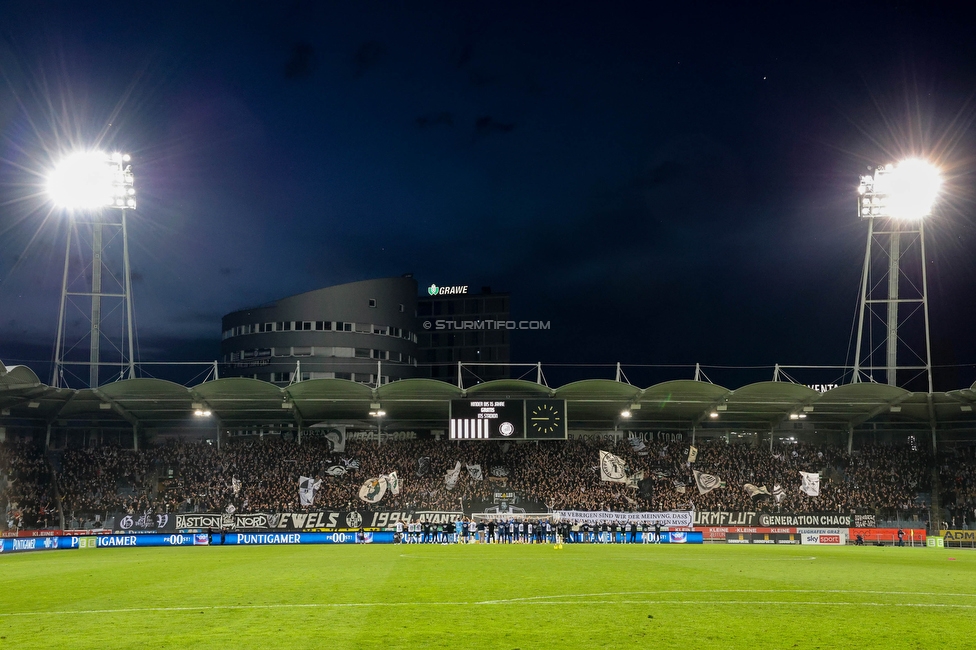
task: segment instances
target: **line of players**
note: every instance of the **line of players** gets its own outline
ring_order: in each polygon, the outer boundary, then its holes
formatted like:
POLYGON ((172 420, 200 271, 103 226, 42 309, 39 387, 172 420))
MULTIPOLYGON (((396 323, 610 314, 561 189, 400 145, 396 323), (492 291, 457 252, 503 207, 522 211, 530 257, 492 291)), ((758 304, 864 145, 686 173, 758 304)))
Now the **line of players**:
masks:
POLYGON ((571 524, 567 522, 553 522, 547 519, 537 520, 475 520, 464 518, 447 523, 415 522, 396 522, 394 532, 394 543, 432 543, 436 544, 463 543, 534 543, 539 544, 564 542, 575 543, 657 543, 661 541, 661 526, 658 521, 652 525, 639 522, 588 524, 571 524))

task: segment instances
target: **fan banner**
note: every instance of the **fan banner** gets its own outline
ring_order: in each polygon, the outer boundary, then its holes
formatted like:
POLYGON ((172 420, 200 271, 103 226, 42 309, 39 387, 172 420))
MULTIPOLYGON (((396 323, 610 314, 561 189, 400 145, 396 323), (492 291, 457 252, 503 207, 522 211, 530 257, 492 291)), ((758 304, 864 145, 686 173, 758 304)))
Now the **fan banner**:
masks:
POLYGON ((455 467, 447 472, 445 475, 445 485, 447 490, 453 490, 457 483, 460 477, 461 467, 461 462, 457 460, 455 467))
POLYGON ((698 453, 698 449, 694 446, 690 446, 688 456, 687 462, 690 464, 696 462, 698 453))
POLYGON ((471 478, 476 481, 482 481, 484 477, 480 464, 467 464, 466 468, 471 478))
POLYGON ((560 510, 553 512, 554 517, 561 521, 589 524, 616 523, 640 523, 652 525, 657 523, 664 527, 691 528, 694 521, 694 511, 642 512, 579 511, 571 510, 560 510))

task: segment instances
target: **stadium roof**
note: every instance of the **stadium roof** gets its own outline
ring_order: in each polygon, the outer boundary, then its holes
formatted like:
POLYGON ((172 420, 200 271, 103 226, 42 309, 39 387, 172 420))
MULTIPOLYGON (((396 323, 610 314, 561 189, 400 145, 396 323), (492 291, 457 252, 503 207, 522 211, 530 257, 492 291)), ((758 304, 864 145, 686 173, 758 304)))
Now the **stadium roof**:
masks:
POLYGON ((706 382, 687 380, 670 381, 643 388, 623 382, 600 379, 583 380, 555 388, 528 381, 507 379, 486 382, 464 389, 438 380, 408 379, 375 388, 342 379, 320 379, 300 382, 281 388, 266 382, 244 378, 217 379, 189 387, 158 379, 134 379, 115 382, 93 389, 58 389, 43 384, 32 370, 23 366, 6 367, 0 362, 0 407, 6 417, 49 423, 78 420, 97 423, 126 422, 134 426, 169 428, 201 423, 193 414, 195 410, 210 410, 221 427, 231 429, 293 424, 308 426, 319 423, 376 423, 368 414, 378 403, 385 413, 384 426, 443 428, 448 420, 450 400, 462 398, 565 398, 571 429, 686 429, 701 427, 770 429, 796 416, 825 428, 844 429, 878 421, 927 427, 933 421, 940 426, 973 425, 976 402, 976 384, 967 389, 929 395, 875 383, 846 384, 822 393, 794 383, 769 381, 750 384, 734 390, 706 382), (628 409, 632 416, 625 421, 620 415, 628 409))

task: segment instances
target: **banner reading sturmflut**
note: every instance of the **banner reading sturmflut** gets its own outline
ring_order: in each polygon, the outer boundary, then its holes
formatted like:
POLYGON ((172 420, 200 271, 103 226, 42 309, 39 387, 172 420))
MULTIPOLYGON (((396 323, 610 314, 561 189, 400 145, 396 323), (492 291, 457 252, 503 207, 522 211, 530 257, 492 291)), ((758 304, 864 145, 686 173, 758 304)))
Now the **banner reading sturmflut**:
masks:
POLYGON ((597 524, 605 522, 624 523, 631 522, 649 524, 660 523, 661 526, 670 527, 692 527, 694 519, 694 511, 646 512, 625 512, 560 510, 552 512, 561 520, 571 522, 597 524))

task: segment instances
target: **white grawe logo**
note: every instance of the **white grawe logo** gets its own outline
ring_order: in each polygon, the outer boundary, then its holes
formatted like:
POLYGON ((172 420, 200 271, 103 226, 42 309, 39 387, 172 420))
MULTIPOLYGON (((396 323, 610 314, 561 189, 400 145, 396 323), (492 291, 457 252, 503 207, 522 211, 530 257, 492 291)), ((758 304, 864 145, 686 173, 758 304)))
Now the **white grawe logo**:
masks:
POLYGON ((509 437, 515 433, 515 428, 513 424, 509 422, 503 422, 499 427, 499 432, 502 436, 509 437))

